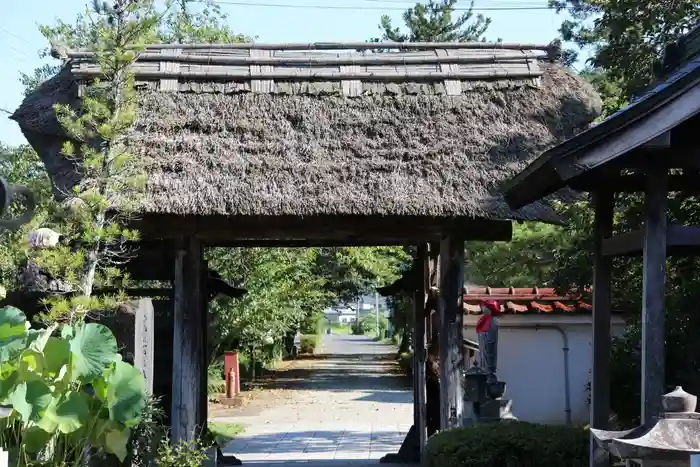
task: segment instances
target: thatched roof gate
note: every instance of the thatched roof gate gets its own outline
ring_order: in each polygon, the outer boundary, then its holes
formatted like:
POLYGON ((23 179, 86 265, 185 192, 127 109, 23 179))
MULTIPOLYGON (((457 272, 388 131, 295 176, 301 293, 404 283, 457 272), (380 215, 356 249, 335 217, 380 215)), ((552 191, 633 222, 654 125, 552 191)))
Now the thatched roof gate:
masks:
MULTIPOLYGON (((556 221, 556 215, 542 202, 512 212, 497 193, 498 184, 518 172, 538 153, 586 128, 601 104, 589 85, 551 61, 555 50, 549 46, 466 44, 393 44, 394 52, 372 53, 368 48, 389 46, 362 44, 295 44, 164 45, 148 47, 134 69, 141 92, 139 120, 131 137, 134 152, 145 161, 149 177, 148 191, 142 202, 145 223, 155 227, 152 235, 179 235, 180 219, 191 219, 190 228, 213 241, 307 239, 303 231, 310 226, 314 236, 340 242, 413 242, 411 231, 440 225, 446 221, 525 219, 556 221), (390 222, 411 219, 398 235, 377 235, 381 217, 390 222), (271 222, 265 232, 242 232, 261 229, 261 221, 271 222), (341 229, 328 229, 339 221, 346 225, 341 229), (223 236, 213 228, 223 222, 223 236)), ((77 176, 71 164, 58 154, 64 135, 51 107, 57 102, 78 104, 81 83, 100 75, 88 51, 68 51, 64 70, 27 98, 12 116, 41 156, 59 192, 74 183, 77 176)))
MULTIPOLYGON (((148 47, 133 67, 139 92, 139 116, 128 143, 145 164, 148 179, 139 228, 147 241, 176 240, 174 261, 146 261, 151 268, 164 263, 174 284, 173 386, 171 419, 174 439, 192 438, 195 427, 206 422, 204 354, 203 245, 299 245, 418 244, 421 264, 428 262, 426 242, 439 242, 440 283, 430 285, 428 277, 416 278, 416 317, 423 317, 423 299, 429 285, 440 289, 441 426, 448 427, 461 424, 461 294, 465 239, 510 240, 510 219, 558 221, 556 214, 542 201, 511 211, 498 192, 499 184, 520 171, 539 153, 586 128, 600 110, 600 100, 585 81, 556 64, 557 46, 476 43, 297 44, 157 45, 148 47)), ((73 164, 60 155, 65 135, 54 115, 53 104, 62 103, 78 107, 83 85, 101 74, 89 51, 64 51, 65 68, 26 99, 12 116, 43 160, 59 195, 79 180, 73 164)), ((416 319, 416 417, 412 440, 420 447, 424 444, 425 362, 420 338, 425 332, 424 319, 416 319)), ((430 244, 432 278, 436 276, 437 243, 430 244)))

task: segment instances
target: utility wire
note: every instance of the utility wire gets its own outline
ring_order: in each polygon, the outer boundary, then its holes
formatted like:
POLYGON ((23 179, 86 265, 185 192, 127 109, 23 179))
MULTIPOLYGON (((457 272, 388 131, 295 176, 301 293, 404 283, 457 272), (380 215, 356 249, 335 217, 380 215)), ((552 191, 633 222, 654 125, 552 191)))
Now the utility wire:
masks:
MULTIPOLYGON (((479 8, 483 6, 498 6, 502 7, 509 6, 511 7, 516 6, 521 7, 525 6, 532 7, 541 7, 548 6, 547 1, 529 0, 475 0, 474 4, 474 8, 479 8)), ((354 0, 356 1, 374 3, 384 3, 405 5, 407 9, 416 5, 417 0, 354 0)), ((469 7, 456 6, 455 8, 462 9, 468 9, 469 7)), ((463 0, 464 4, 471 3, 469 0, 463 0)))
MULTIPOLYGON (((390 10, 403 11, 409 7, 392 7, 390 6, 382 7, 377 6, 329 5, 287 4, 269 3, 256 3, 248 1, 213 0, 216 4, 225 5, 277 8, 304 9, 333 10, 378 11, 392 11, 390 10)), ((509 6, 479 7, 475 5, 473 8, 467 7, 456 7, 451 10, 456 11, 513 11, 536 10, 549 10, 551 7, 545 5, 539 6, 529 5, 531 6, 509 6)))
POLYGON ((21 42, 21 44, 25 45, 26 46, 34 45, 34 43, 21 36, 14 32, 4 27, 0 26, 0 32, 4 32, 9 35, 12 36, 21 42))

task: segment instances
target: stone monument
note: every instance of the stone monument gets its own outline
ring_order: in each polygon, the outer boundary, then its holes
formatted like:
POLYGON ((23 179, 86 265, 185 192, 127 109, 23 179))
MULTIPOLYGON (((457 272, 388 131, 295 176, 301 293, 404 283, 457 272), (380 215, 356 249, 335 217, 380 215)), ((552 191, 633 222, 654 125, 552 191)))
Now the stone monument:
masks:
POLYGON ((645 467, 691 467, 691 459, 700 453, 700 413, 695 412, 697 401, 697 397, 686 392, 679 386, 674 391, 662 396, 662 406, 664 411, 652 422, 627 431, 609 431, 591 428, 591 433, 597 444, 612 455, 625 461, 628 465, 635 464, 645 467))

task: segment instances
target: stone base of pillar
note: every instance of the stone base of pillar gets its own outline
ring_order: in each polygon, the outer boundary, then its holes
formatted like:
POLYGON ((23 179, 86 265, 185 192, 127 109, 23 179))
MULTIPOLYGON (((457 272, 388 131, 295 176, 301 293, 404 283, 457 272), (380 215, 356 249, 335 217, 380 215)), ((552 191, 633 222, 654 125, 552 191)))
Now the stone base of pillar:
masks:
POLYGON ((412 425, 407 434, 398 452, 398 453, 387 454, 379 460, 380 463, 385 464, 416 464, 421 462, 420 443, 416 428, 412 425))

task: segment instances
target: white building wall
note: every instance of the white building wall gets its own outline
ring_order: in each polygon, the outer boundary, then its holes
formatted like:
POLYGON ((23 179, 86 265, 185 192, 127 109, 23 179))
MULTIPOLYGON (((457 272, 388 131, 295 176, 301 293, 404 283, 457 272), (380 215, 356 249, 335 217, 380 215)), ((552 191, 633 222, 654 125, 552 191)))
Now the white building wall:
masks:
MULTIPOLYGON (((592 365, 592 328, 590 315, 505 315, 500 318, 498 361, 498 378, 507 384, 506 398, 513 399, 513 415, 524 421, 539 423, 566 424, 566 390, 564 363, 564 342, 561 332, 550 327, 557 326, 567 335, 569 350, 569 374, 571 418, 573 424, 588 424, 589 417, 588 394, 586 390, 592 365)), ((475 326, 478 316, 465 316, 465 338, 476 340, 475 326)), ((624 322, 615 316, 611 324, 612 334, 619 335, 624 329, 624 322)))

